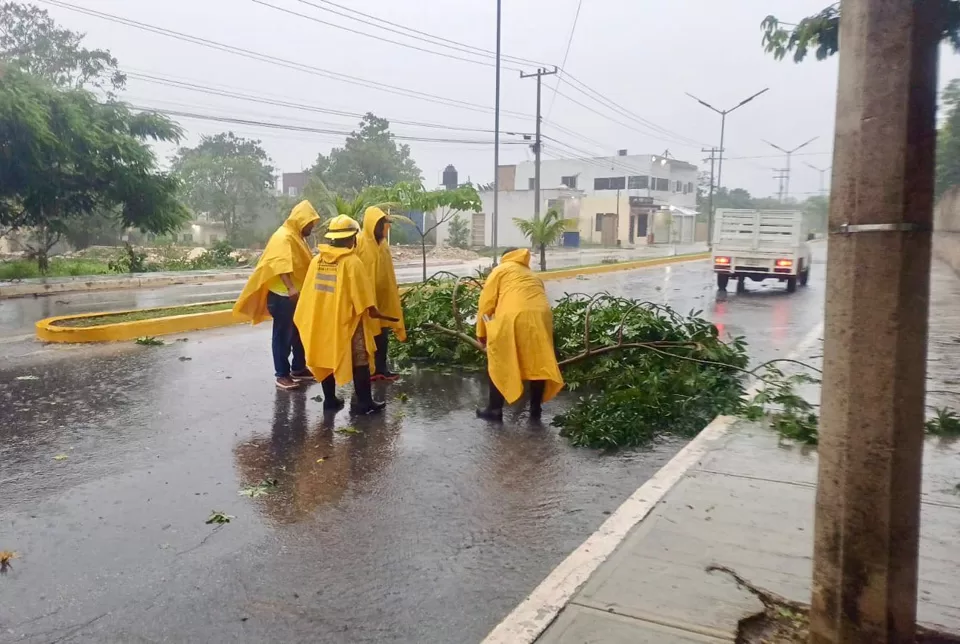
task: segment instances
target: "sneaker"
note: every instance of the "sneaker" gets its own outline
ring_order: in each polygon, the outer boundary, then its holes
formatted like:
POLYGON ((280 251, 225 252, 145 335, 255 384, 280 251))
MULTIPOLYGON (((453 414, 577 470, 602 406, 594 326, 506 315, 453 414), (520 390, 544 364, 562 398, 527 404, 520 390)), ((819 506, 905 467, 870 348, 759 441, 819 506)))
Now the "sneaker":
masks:
POLYGON ((291 373, 291 378, 296 382, 316 382, 316 379, 312 373, 308 369, 304 369, 304 370, 291 373))
POLYGON ((281 390, 285 390, 288 391, 292 390, 296 390, 300 388, 300 384, 296 381, 290 377, 282 377, 276 379, 276 387, 281 390))

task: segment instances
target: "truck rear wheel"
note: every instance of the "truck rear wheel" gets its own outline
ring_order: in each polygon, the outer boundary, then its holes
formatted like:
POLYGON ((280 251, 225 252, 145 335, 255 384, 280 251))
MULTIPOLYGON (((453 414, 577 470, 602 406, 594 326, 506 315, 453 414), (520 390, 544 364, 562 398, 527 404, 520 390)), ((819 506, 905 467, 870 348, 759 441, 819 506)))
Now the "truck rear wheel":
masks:
POLYGON ((729 275, 725 274, 717 273, 717 284, 718 290, 722 291, 726 291, 729 280, 729 275))
POLYGON ((803 287, 807 286, 809 275, 809 266, 803 270, 799 276, 799 285, 803 287))
POLYGON ((797 285, 797 281, 798 281, 796 276, 792 276, 787 279, 786 289, 788 293, 792 293, 796 291, 797 285))

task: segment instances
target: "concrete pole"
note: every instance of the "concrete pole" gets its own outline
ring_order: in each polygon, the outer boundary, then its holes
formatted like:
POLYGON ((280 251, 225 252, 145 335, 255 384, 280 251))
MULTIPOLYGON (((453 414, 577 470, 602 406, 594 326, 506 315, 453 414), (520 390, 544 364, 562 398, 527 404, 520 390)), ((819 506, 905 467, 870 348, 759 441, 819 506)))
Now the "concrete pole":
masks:
POLYGON ((917 596, 919 531, 934 166, 937 56, 941 20, 935 14, 938 3, 895 0, 842 0, 841 9, 839 77, 826 291, 826 317, 810 642, 814 644, 905 644, 914 642, 917 596))

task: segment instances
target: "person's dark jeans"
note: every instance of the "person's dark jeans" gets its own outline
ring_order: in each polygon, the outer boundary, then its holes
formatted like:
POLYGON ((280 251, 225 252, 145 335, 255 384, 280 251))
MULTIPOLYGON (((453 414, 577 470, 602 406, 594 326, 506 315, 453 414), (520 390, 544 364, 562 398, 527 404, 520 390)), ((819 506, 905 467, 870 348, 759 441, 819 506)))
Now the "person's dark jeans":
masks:
POLYGON ((272 350, 276 378, 290 377, 291 371, 297 373, 306 370, 305 354, 299 333, 293 321, 295 306, 289 297, 270 292, 267 301, 267 309, 273 319, 272 344, 272 350), (289 359, 292 351, 293 357, 292 366, 289 359))

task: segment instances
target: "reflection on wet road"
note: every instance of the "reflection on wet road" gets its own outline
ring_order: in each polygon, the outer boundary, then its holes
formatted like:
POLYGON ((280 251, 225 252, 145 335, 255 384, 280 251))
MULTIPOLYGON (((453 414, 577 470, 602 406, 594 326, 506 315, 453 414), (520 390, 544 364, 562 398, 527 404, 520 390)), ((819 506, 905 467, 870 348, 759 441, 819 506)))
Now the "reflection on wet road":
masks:
MULTIPOLYGON (((390 401, 386 417, 352 422, 345 413, 325 418, 314 389, 286 394, 272 389, 268 328, 237 327, 190 335, 188 341, 150 349, 131 344, 37 349, 6 361, 0 369, 0 548, 19 552, 14 570, 0 580, 0 642, 405 642, 476 642, 682 445, 668 441, 648 451, 609 455, 569 447, 550 425, 531 425, 523 412, 510 413, 503 429, 487 425, 472 416, 482 390, 477 378, 438 373, 416 373, 382 389, 390 401), (253 499, 237 492, 267 479, 278 480, 276 491, 253 499), (204 524, 213 509, 237 517, 221 528, 204 524)), ((811 288, 788 297, 778 285, 717 302, 707 266, 699 263, 550 284, 551 293, 605 290, 668 303, 682 310, 701 309, 733 335, 747 334, 756 360, 784 354, 819 320, 823 278, 814 273, 811 288)), ((564 406, 563 398, 546 410, 554 414, 564 406)))

